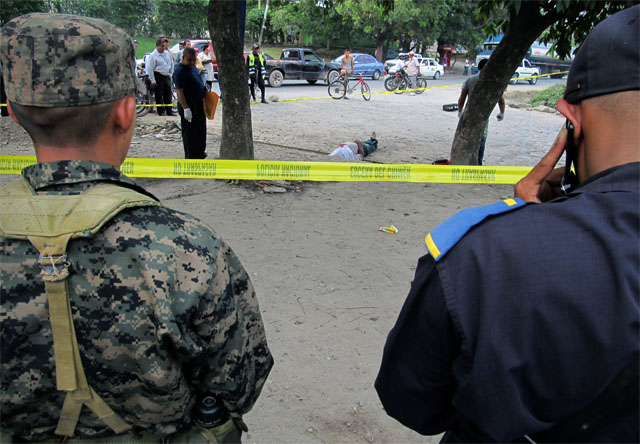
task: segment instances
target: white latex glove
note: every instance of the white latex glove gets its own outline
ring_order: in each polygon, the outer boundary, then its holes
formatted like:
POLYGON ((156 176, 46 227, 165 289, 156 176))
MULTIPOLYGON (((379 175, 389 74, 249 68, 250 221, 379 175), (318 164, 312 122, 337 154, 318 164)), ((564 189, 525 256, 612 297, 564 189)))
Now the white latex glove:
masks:
POLYGON ((458 118, 461 118, 462 114, 462 112, 460 109, 458 112, 458 118))
POLYGON ((502 121, 504 118, 504 113, 501 112, 496 115, 498 116, 496 116, 498 121, 502 121))
POLYGON ((189 122, 191 122, 193 118, 193 116, 192 111, 188 108, 184 110, 184 118, 189 122))

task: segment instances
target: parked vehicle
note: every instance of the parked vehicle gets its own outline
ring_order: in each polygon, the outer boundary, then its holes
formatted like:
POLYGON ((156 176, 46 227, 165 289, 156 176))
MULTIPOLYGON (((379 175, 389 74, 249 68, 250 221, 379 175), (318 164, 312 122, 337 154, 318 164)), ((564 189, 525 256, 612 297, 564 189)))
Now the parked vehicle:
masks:
MULTIPOLYGON (((364 77, 370 77, 374 80, 378 80, 381 75, 385 75, 386 71, 383 64, 371 55, 362 53, 353 53, 351 54, 354 59, 354 69, 357 74, 364 77)), ((340 66, 344 55, 342 55, 332 61, 340 66)))
MULTIPOLYGON (((539 68, 539 74, 547 74, 568 71, 572 63, 573 59, 560 59, 558 55, 551 49, 551 44, 546 44, 535 41, 527 51, 526 58, 530 61, 531 65, 535 66, 539 68)), ((503 34, 499 34, 498 36, 487 39, 479 52, 475 62, 476 67, 472 67, 472 72, 474 75, 478 71, 477 66, 480 60, 489 58, 494 50, 503 38, 503 34)), ((549 76, 552 78, 562 78, 564 74, 557 74, 549 76)))
POLYGON ((385 79, 384 84, 386 91, 393 91, 397 89, 403 81, 406 85, 407 75, 403 69, 396 71, 394 66, 388 73, 385 79))
MULTIPOLYGON (((384 66, 387 72, 388 72, 394 68, 399 60, 405 63, 409 58, 409 53, 399 53, 395 59, 390 59, 385 61, 384 66)), ((422 64, 424 58, 422 54, 418 54, 414 53, 414 57, 417 59, 420 64, 422 64)))
POLYGON ((433 58, 423 58, 420 64, 420 70, 422 77, 430 77, 437 81, 444 74, 444 66, 439 63, 433 58))
MULTIPOLYGON (((199 54, 203 52, 205 47, 211 44, 211 41, 206 39, 189 39, 191 43, 191 47, 197 49, 199 54)), ((215 56, 215 54, 212 47, 211 52, 212 58, 213 60, 214 76, 217 81, 219 77, 218 70, 218 65, 215 56)), ((175 55, 179 50, 179 43, 177 43, 170 47, 170 51, 175 55)))
POLYGON ((284 80, 305 80, 310 84, 315 84, 319 79, 329 84, 339 76, 340 65, 333 62, 326 62, 317 55, 312 49, 302 48, 284 48, 281 53, 280 59, 276 59, 265 61, 268 84, 273 87, 280 87, 284 80))
MULTIPOLYGON (((529 60, 523 59, 520 65, 515 72, 512 77, 509 83, 512 84, 517 84, 519 78, 526 77, 536 76, 540 75, 540 68, 532 65, 529 60)), ((532 85, 537 83, 537 77, 525 79, 527 81, 532 85)))

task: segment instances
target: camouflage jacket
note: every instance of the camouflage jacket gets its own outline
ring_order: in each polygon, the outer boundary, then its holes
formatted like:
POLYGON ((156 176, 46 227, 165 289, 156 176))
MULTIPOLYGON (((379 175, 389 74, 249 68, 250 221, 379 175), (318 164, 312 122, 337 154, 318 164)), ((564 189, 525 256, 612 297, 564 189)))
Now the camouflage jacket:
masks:
MULTIPOLYGON (((208 391, 218 396, 233 416, 240 416, 252 408, 273 365, 254 289, 245 270, 233 252, 214 232, 192 216, 163 207, 139 207, 123 211, 111 220, 92 238, 72 240, 67 251, 70 261, 69 293, 80 352, 89 383, 122 418, 137 429, 164 436, 188 427, 197 394, 208 391)), ((2 431, 24 440, 53 438, 65 393, 57 391, 47 296, 37 263, 38 251, 28 242, 3 237, 0 241, 0 306, 2 431)), ((107 181, 144 191, 131 180, 107 164, 83 161, 64 161, 39 164, 25 168, 23 175, 39 194, 77 194, 97 183, 107 181)), ((75 431, 77 437, 104 437, 114 433, 85 408, 75 431)))

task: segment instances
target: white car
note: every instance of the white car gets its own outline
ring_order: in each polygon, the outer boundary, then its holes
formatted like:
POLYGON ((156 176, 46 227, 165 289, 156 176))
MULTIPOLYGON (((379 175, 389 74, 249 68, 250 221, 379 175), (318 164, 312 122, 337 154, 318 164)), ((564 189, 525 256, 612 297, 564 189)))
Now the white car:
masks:
MULTIPOLYGON (((386 60, 384 64, 385 69, 388 73, 391 69, 391 71, 395 72, 395 67, 399 59, 404 63, 409 59, 409 53, 399 53, 398 57, 394 59, 386 60)), ((414 57, 419 61, 417 62, 422 63, 424 57, 420 54, 414 54, 414 57)))
POLYGON ((433 58, 422 58, 420 65, 420 72, 423 77, 430 77, 437 81, 444 73, 444 67, 433 58))
MULTIPOLYGON (((532 65, 529 60, 523 59, 520 65, 516 70, 509 83, 512 84, 517 84, 519 78, 529 77, 536 76, 540 75, 540 68, 532 65)), ((527 81, 532 85, 537 83, 538 78, 536 77, 534 78, 523 79, 527 81)))

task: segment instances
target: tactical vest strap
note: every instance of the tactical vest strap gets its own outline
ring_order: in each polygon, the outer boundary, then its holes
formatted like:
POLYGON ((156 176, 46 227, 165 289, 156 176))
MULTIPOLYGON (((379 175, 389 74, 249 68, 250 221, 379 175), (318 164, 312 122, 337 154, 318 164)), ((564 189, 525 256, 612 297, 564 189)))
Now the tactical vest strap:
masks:
POLYGON ((128 430, 132 427, 112 410, 88 384, 81 359, 71 311, 68 287, 69 267, 66 252, 70 239, 78 237, 88 237, 94 234, 108 221, 124 209, 139 206, 160 206, 159 202, 136 191, 113 184, 103 184, 93 187, 82 195, 37 195, 24 178, 2 188, 4 210, 0 218, 0 235, 11 238, 28 239, 40 254, 38 261, 49 301, 49 315, 53 338, 57 389, 67 392, 55 434, 67 437, 73 437, 83 405, 88 407, 117 434, 128 430))

